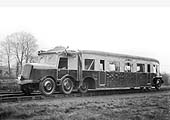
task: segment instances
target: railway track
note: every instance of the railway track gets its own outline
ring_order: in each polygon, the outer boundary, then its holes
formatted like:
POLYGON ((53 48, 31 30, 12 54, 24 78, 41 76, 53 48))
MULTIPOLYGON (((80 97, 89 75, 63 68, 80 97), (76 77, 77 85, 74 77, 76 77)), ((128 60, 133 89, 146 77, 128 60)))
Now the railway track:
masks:
POLYGON ((170 87, 163 87, 158 91, 156 90, 152 88, 153 89, 148 90, 132 89, 105 89, 101 90, 103 89, 95 90, 89 90, 87 93, 83 94, 76 91, 73 91, 71 94, 67 95, 57 92, 56 92, 52 95, 47 97, 43 95, 42 96, 39 92, 35 92, 30 95, 25 95, 21 92, 13 93, 3 93, 1 94, 0 92, 0 103, 5 102, 16 102, 32 100, 36 100, 49 99, 53 98, 58 99, 70 97, 74 97, 91 96, 102 96, 106 95, 123 94, 127 94, 144 93, 148 93, 161 92, 170 91, 170 87))

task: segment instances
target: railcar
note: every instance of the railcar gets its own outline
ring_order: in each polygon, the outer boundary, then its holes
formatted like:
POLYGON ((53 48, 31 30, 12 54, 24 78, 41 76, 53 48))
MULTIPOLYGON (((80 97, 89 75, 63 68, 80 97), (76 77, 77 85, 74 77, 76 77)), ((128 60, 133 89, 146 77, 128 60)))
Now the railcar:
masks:
POLYGON ((18 84, 20 84, 22 91, 26 94, 30 94, 35 90, 39 90, 43 94, 47 96, 52 94, 56 91, 59 91, 65 94, 70 94, 73 90, 77 90, 82 93, 86 93, 90 89, 100 89, 123 88, 133 88, 137 87, 142 88, 147 88, 154 87, 159 90, 163 82, 162 78, 160 74, 160 64, 158 60, 151 58, 135 56, 119 54, 98 51, 86 50, 77 51, 62 49, 64 50, 52 51, 39 51, 38 55, 39 57, 38 63, 29 63, 25 64, 21 75, 18 79, 18 84))

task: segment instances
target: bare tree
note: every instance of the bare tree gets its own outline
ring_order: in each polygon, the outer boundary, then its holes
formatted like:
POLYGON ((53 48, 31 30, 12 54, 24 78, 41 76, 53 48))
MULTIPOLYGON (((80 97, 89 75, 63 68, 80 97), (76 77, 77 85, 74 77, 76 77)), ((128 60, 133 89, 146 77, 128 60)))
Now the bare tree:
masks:
POLYGON ((11 62, 12 52, 11 42, 8 35, 5 40, 1 42, 1 51, 3 56, 7 56, 5 57, 7 60, 8 72, 9 78, 11 75, 11 64, 10 60, 11 62))
POLYGON ((18 63, 19 63, 20 69, 19 71, 21 72, 22 68, 24 62, 27 63, 31 61, 32 57, 36 50, 37 50, 38 46, 36 43, 37 40, 36 40, 34 36, 29 33, 23 32, 17 32, 12 34, 9 36, 9 40, 10 39, 13 52, 13 54, 14 54, 16 58, 18 63))

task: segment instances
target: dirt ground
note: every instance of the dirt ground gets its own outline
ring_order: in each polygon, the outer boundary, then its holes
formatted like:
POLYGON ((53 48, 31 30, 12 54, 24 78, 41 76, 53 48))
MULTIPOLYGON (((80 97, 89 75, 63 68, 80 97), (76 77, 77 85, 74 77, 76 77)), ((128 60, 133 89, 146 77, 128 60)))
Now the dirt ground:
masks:
POLYGON ((36 100, 32 101, 13 103, 0 103, 0 120, 6 119, 7 120, 18 120, 22 119, 35 120, 170 120, 170 91, 166 92, 143 93, 128 94, 114 95, 105 96, 83 97, 78 97, 58 99, 56 101, 54 98, 50 99, 43 100, 37 101, 36 100))

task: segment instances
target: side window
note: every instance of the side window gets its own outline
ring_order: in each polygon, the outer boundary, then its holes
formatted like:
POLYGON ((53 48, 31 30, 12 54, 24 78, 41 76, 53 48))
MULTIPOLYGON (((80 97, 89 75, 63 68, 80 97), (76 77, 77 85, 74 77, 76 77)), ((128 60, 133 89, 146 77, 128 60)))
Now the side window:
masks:
POLYGON ((95 60, 93 59, 85 59, 85 70, 94 70, 95 60))
POLYGON ((68 58, 63 58, 61 57, 59 61, 59 63, 58 68, 61 69, 68 69, 68 58))
POLYGON ((120 67, 119 62, 109 62, 109 71, 120 71, 120 67))
POLYGON ((150 73, 151 71, 151 69, 150 64, 147 64, 147 72, 150 73))
POLYGON ((157 73, 157 69, 156 65, 153 65, 153 73, 157 73))
POLYGON ((137 72, 145 72, 145 64, 142 64, 138 63, 137 66, 137 72))
POLYGON ((105 70, 105 61, 104 60, 100 60, 100 70, 103 71, 105 70))
POLYGON ((131 72, 132 70, 132 64, 128 63, 125 63, 125 70, 123 71, 127 72, 131 72))

